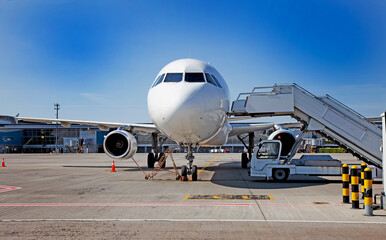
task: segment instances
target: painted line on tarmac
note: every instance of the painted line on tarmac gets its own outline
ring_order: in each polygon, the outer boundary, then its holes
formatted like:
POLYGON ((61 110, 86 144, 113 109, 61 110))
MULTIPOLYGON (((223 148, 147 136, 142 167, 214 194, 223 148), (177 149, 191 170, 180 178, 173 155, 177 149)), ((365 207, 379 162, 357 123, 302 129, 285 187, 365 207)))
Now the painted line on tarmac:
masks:
POLYGON ((220 155, 221 154, 218 155, 212 160, 201 169, 199 170, 197 175, 198 175, 206 168, 216 160, 220 155))
POLYGON ((265 223, 263 222, 276 223, 305 223, 316 224, 314 223, 321 224, 373 224, 386 225, 386 222, 378 222, 370 221, 372 222, 360 221, 334 221, 312 220, 271 220, 249 219, 176 219, 166 218, 164 219, 0 219, 0 222, 38 222, 59 221, 63 221, 86 222, 260 222, 265 223))
MULTIPOLYGON (((220 154, 218 155, 212 160, 201 169, 197 172, 197 176, 199 176, 200 173, 211 164, 220 156, 220 154)), ((192 178, 192 177, 190 177, 189 179, 191 182, 192 178)))
POLYGON ((21 187, 7 186, 0 186, 0 188, 4 188, 2 189, 0 189, 0 193, 4 192, 8 192, 9 191, 21 189, 21 187))
MULTIPOLYGON (((256 206, 256 203, 205 203, 192 202, 188 203, 0 203, 0 207, 104 207, 108 206, 115 207, 144 207, 165 206, 184 206, 182 207, 191 206, 256 206)), ((263 203, 259 203, 260 206, 283 206, 316 207, 341 207, 347 205, 341 204, 324 204, 320 205, 318 204, 297 204, 263 203)))
POLYGON ((0 203, 0 207, 33 207, 37 206, 48 207, 52 206, 57 207, 64 207, 71 206, 69 207, 78 206, 91 206, 91 207, 95 206, 99 207, 100 206, 142 206, 148 207, 149 205, 150 207, 157 206, 250 206, 257 205, 254 203, 0 203))
POLYGON ((336 207, 347 206, 344 204, 288 204, 272 203, 259 203, 260 206, 300 206, 304 207, 309 206, 322 206, 320 207, 331 206, 336 207))

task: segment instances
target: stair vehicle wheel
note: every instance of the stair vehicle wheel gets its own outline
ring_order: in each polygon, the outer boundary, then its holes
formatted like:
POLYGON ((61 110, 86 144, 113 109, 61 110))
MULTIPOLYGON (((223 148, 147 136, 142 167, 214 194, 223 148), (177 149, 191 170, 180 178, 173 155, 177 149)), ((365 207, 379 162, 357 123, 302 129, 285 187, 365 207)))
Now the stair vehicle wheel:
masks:
POLYGON ((192 167, 192 181, 197 181, 198 172, 197 171, 197 167, 198 166, 194 165, 192 167))
POLYGON ((153 153, 149 153, 147 158, 147 162, 148 168, 154 168, 155 158, 153 153))
POLYGON ((275 181, 285 181, 288 177, 288 171, 287 169, 279 168, 277 169, 273 169, 273 173, 272 176, 275 181))
POLYGON ((185 179, 183 180, 187 180, 187 168, 185 165, 181 167, 181 177, 185 179))
POLYGON ((247 168, 248 164, 248 158, 247 153, 242 153, 241 158, 241 167, 243 168, 247 168))

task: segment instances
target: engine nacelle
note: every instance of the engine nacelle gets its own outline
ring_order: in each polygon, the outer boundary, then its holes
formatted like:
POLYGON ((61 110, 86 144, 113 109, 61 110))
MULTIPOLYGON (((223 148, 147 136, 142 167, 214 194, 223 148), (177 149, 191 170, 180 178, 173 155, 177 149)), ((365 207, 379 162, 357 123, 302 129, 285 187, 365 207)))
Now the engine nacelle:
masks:
POLYGON ((111 132, 105 137, 103 146, 104 148, 105 153, 110 157, 116 159, 127 159, 133 157, 137 150, 137 142, 134 136, 130 133, 126 131, 122 130, 116 130, 111 132))
POLYGON ((281 157, 282 156, 287 156, 291 150, 294 144, 295 144, 296 138, 294 134, 291 131, 283 129, 279 129, 269 135, 268 140, 277 140, 281 141, 282 145, 281 157))

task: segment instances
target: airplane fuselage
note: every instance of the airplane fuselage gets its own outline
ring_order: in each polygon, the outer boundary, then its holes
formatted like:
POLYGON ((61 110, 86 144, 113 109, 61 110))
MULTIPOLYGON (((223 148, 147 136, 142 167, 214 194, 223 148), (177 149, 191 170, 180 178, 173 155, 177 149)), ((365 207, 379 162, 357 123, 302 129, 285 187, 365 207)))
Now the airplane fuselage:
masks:
POLYGON ((229 90, 227 84, 218 72, 210 65, 204 62, 193 59, 182 59, 170 63, 163 68, 159 73, 154 83, 148 93, 148 108, 149 114, 154 123, 161 132, 171 139, 179 143, 185 144, 214 145, 221 145, 226 143, 231 128, 227 119, 227 115, 230 104, 229 90))

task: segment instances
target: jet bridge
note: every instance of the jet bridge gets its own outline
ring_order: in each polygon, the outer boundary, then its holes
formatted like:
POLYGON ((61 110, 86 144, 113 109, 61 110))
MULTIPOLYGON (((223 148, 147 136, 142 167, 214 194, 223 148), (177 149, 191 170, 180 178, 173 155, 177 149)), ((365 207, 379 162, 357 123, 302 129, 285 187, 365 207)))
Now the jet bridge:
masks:
POLYGON ((241 93, 236 100, 232 103, 231 115, 238 116, 265 117, 263 116, 291 116, 305 125, 307 130, 317 132, 326 137, 334 141, 361 160, 374 165, 382 170, 382 152, 380 151, 382 136, 382 129, 377 126, 355 111, 328 95, 318 97, 309 92, 296 84, 277 84, 271 87, 256 87, 249 93, 241 93))

